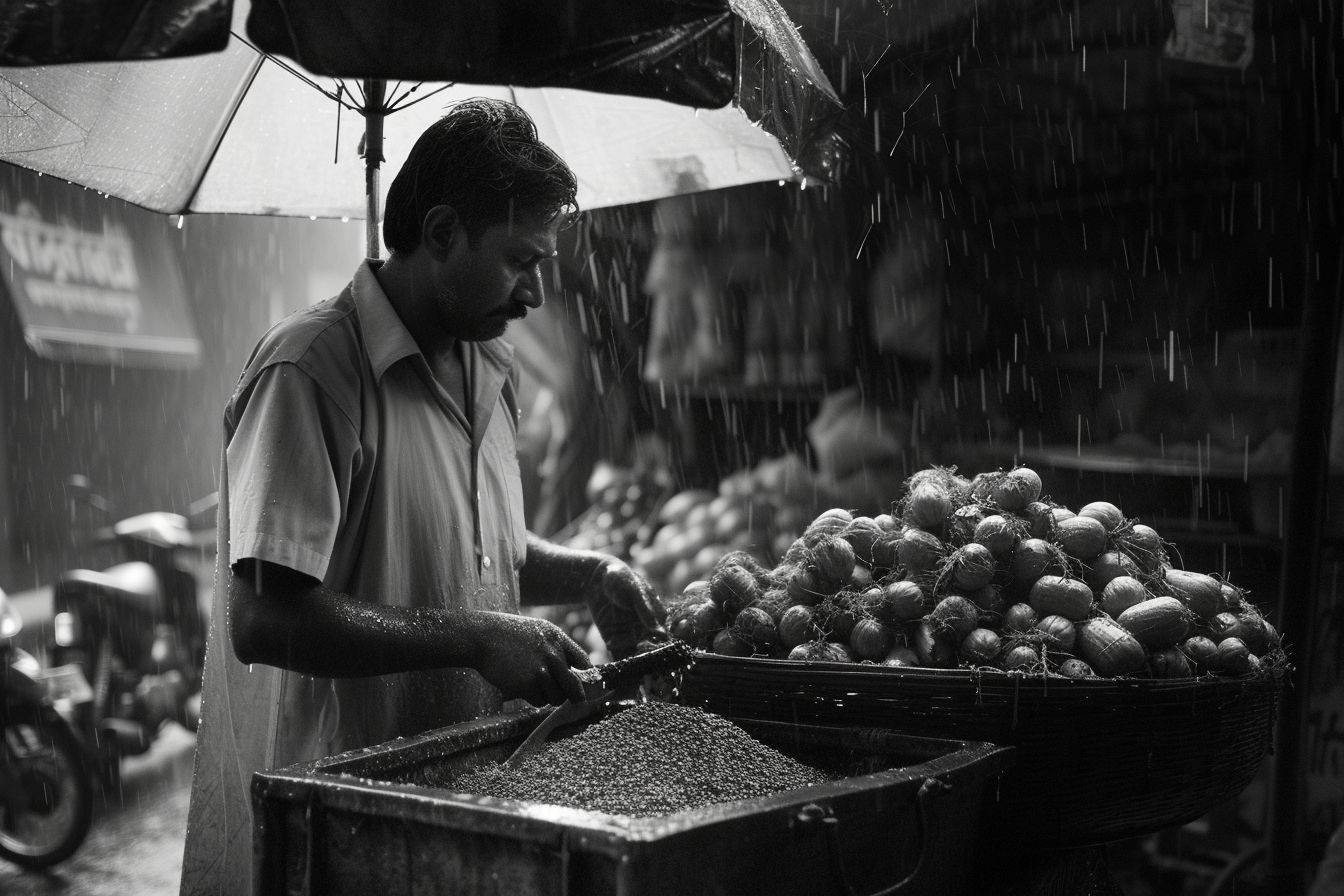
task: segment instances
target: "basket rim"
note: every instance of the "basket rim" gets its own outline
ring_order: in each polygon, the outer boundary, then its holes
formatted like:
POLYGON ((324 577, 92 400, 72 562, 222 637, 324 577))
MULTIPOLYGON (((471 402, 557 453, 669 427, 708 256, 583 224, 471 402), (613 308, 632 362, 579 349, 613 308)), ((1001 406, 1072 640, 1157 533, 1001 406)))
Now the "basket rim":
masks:
POLYGON ((1268 663, 1259 670, 1236 676, 1209 674, 1176 678, 1102 677, 1077 679, 1051 672, 1007 671, 991 667, 944 669, 917 667, 897 667, 868 663, 787 660, 764 657, 734 657, 696 649, 694 653, 694 662, 686 674, 693 676, 698 665, 736 667, 759 671, 773 671, 805 681, 821 672, 831 679, 900 681, 920 685, 963 686, 1008 685, 1019 691, 1023 689, 1064 689, 1087 693, 1122 692, 1169 692, 1196 689, 1241 689, 1249 685, 1268 684, 1279 686, 1287 674, 1281 663, 1268 663))

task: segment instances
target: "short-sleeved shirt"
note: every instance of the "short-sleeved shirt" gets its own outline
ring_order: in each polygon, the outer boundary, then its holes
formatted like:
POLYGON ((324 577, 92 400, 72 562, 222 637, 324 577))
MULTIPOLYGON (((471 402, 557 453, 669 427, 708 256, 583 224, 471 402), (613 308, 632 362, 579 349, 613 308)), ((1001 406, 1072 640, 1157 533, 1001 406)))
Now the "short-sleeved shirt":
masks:
POLYGON ((472 669, 449 669, 358 678, 326 679, 237 660, 226 632, 229 565, 250 557, 291 567, 361 601, 403 607, 462 608, 518 612, 517 569, 525 559, 526 535, 515 441, 517 422, 510 375, 512 348, 498 339, 464 346, 471 418, 439 383, 366 261, 341 295, 293 315, 274 327, 256 347, 225 410, 225 457, 220 476, 219 554, 182 884, 182 893, 250 893, 252 838, 249 787, 253 771, 311 760, 499 711, 502 696, 472 669))

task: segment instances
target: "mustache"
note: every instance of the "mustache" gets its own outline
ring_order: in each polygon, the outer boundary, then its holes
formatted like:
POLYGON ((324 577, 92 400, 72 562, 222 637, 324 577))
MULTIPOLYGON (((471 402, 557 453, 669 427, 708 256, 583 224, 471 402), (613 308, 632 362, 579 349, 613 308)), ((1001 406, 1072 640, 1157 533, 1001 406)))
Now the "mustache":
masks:
POLYGON ((527 315, 529 308, 525 305, 514 301, 496 313, 500 315, 505 316, 512 320, 521 319, 527 315))

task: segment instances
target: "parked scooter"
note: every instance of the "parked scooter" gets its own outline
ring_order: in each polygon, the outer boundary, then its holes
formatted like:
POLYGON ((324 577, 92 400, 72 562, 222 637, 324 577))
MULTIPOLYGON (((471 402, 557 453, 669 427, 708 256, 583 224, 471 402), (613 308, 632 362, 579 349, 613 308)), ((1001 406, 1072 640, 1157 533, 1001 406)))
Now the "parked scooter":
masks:
POLYGON ((47 868, 73 855, 89 831, 93 810, 93 776, 70 718, 79 716, 91 699, 91 690, 77 667, 43 670, 36 659, 13 643, 23 623, 4 591, 0 589, 0 754, 0 856, 28 869, 47 868))
MULTIPOLYGON (((197 728, 207 620, 198 602, 198 579, 182 559, 197 544, 187 518, 174 512, 150 512, 124 519, 101 531, 96 540, 114 544, 124 561, 101 570, 73 569, 58 575, 53 587, 53 664, 76 664, 84 673, 92 690, 92 710, 82 733, 93 751, 104 783, 113 788, 119 779, 121 757, 147 752, 165 723, 172 720, 193 731, 197 728)), ((87 493, 87 504, 109 510, 107 504, 89 491, 87 481, 77 476, 68 484, 87 493)), ((193 508, 196 513, 206 508, 211 498, 193 508)))

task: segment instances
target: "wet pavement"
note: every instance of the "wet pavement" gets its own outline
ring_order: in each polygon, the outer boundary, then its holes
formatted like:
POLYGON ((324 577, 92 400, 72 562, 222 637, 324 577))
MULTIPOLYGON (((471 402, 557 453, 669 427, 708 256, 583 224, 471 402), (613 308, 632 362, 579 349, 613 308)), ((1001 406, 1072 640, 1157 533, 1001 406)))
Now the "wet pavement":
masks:
POLYGON ((0 894, 7 896, 45 896, 49 894, 79 896, 177 896, 189 798, 195 735, 172 723, 166 727, 148 754, 124 759, 121 794, 110 799, 100 794, 97 798, 93 826, 86 841, 70 859, 46 873, 25 872, 0 858, 0 894))

